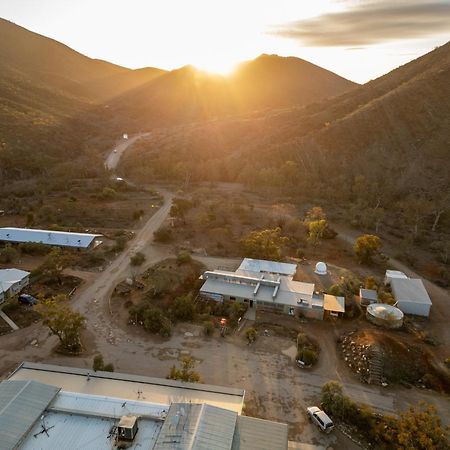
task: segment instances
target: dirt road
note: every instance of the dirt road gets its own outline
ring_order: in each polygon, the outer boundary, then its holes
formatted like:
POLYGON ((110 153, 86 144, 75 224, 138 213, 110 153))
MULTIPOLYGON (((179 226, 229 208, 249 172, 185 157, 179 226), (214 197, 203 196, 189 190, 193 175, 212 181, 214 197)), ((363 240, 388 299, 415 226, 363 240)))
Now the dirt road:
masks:
POLYGON ((105 161, 105 167, 110 170, 114 170, 117 166, 120 159, 122 155, 128 147, 134 143, 142 137, 147 136, 151 134, 151 131, 146 133, 141 133, 136 135, 131 138, 127 139, 123 139, 118 142, 114 149, 111 150, 105 161))

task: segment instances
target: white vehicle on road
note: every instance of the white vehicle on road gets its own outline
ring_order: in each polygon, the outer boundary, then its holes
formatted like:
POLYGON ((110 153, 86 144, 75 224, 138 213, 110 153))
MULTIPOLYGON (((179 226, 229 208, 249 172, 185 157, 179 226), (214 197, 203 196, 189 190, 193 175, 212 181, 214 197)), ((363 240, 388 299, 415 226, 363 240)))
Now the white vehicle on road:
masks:
POLYGON ((316 406, 312 406, 307 408, 308 417, 312 422, 316 423, 319 428, 326 433, 330 433, 334 427, 333 423, 326 413, 316 406))

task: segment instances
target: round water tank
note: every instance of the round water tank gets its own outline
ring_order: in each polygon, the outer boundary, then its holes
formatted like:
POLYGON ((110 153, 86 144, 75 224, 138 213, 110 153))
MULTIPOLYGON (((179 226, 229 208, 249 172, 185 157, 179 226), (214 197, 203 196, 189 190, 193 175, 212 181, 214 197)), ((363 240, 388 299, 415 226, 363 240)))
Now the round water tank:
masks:
POLYGON ((315 267, 315 273, 319 275, 326 275, 327 273, 327 265, 323 262, 318 262, 315 267))
POLYGON ((403 320, 404 316, 401 310, 393 306, 386 304, 382 304, 374 303, 367 306, 366 313, 366 318, 373 323, 377 325, 382 326, 389 328, 400 328, 403 324, 403 320))

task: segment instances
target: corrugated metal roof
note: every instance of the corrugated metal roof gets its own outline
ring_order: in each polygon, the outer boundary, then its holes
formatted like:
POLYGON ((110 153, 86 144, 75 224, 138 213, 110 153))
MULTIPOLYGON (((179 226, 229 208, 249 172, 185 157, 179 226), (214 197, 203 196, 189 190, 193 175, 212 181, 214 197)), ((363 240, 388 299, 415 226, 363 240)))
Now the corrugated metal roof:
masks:
POLYGON ((58 231, 33 229, 8 227, 6 228, 0 228, 0 241, 23 243, 25 242, 40 243, 48 245, 74 247, 81 248, 85 248, 89 247, 93 240, 101 235, 82 233, 64 232, 58 231))
POLYGON ((232 450, 287 450, 288 446, 288 428, 286 424, 243 416, 239 416, 237 420, 232 450))
POLYGON ((239 271, 240 270, 255 272, 262 273, 266 272, 269 273, 273 273, 283 275, 288 275, 293 276, 296 272, 297 267, 295 264, 283 263, 274 261, 245 258, 239 267, 239 271))
POLYGON ((0 446, 2 450, 12 450, 25 438, 28 432, 51 402, 59 391, 60 388, 33 381, 19 381, 7 380, 0 383, 0 446))
POLYGON ((9 378, 18 380, 31 379, 37 381, 56 384, 66 391, 76 392, 134 400, 151 401, 152 403, 167 404, 175 402, 207 403, 232 410, 241 413, 245 390, 240 389, 196 383, 191 383, 136 375, 105 372, 93 372, 92 370, 28 362, 24 362, 9 378), (90 380, 86 379, 89 372, 90 380))
POLYGON ((168 414, 157 441, 154 450, 231 450, 236 422, 237 416, 235 412, 205 404, 173 403, 170 408, 168 414))

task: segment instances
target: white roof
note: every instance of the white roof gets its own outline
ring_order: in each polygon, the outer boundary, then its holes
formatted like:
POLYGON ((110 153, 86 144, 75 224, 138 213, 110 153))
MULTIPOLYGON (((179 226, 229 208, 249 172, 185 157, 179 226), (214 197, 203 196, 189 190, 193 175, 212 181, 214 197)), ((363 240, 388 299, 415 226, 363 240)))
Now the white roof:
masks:
POLYGON ((43 420, 38 420, 27 436, 23 443, 18 448, 22 450, 33 450, 43 448, 50 450, 58 450, 66 448, 79 449, 112 450, 113 437, 111 431, 114 425, 118 425, 120 419, 123 415, 134 414, 139 417, 139 429, 133 442, 133 447, 152 449, 155 444, 160 430, 163 424, 162 419, 169 408, 169 405, 157 405, 149 403, 108 397, 100 397, 78 393, 60 392, 52 403, 48 407, 43 420), (48 433, 42 432, 42 424, 46 427, 48 433))
POLYGON ((297 267, 295 264, 284 263, 273 261, 245 258, 242 262, 238 269, 239 270, 249 271, 253 272, 262 273, 268 273, 284 275, 292 276, 295 275, 297 267))
POLYGON ((3 241, 19 243, 40 243, 48 245, 84 248, 89 247, 93 240, 101 235, 93 234, 79 233, 45 230, 7 227, 5 228, 0 228, 0 241, 3 241))
POLYGON ((391 279, 395 279, 393 278, 400 279, 406 279, 408 278, 407 275, 400 271, 394 270, 386 270, 386 278, 391 279))
POLYGON ((168 404, 175 402, 207 403, 216 406, 232 410, 240 413, 243 406, 244 391, 240 389, 224 387, 195 383, 195 384, 164 379, 118 373, 100 372, 95 372, 91 370, 28 362, 24 362, 9 378, 17 380, 33 380, 60 386, 64 390, 102 396, 113 397, 129 400, 142 400, 160 404, 168 404), (87 381, 88 372, 91 378, 87 381))
POLYGON ((394 297, 397 302, 406 302, 426 304, 432 305, 431 300, 425 288, 421 279, 411 279, 392 279, 391 284, 394 297))
POLYGON ((22 270, 12 268, 14 269, 0 269, 0 293, 8 291, 10 287, 19 282, 25 278, 30 275, 30 273, 22 270))
POLYGON ((323 262, 317 262, 316 266, 315 267, 315 273, 321 275, 326 275, 327 273, 327 265, 323 262))
POLYGON ((247 272, 240 270, 235 272, 221 271, 217 270, 213 272, 205 272, 204 277, 207 279, 199 291, 204 294, 216 294, 251 299, 261 302, 260 301, 291 306, 306 306, 305 302, 312 305, 313 303, 318 306, 322 306, 322 300, 318 299, 313 299, 314 288, 314 284, 294 281, 289 276, 277 276, 247 272), (299 301, 303 299, 303 304, 299 301))

